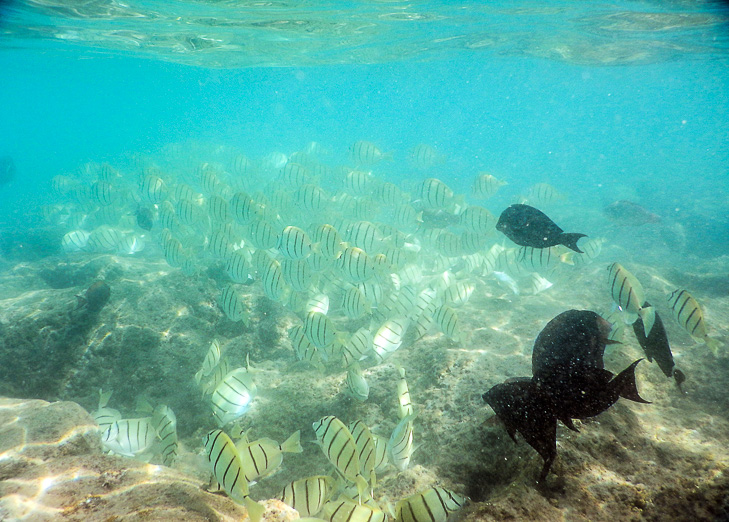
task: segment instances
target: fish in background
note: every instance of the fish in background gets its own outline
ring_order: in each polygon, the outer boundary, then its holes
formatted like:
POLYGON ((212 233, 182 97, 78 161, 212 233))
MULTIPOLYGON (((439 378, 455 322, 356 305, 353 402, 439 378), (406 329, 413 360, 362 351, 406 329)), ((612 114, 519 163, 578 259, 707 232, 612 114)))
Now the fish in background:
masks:
POLYGON ((587 235, 579 233, 566 233, 553 221, 546 214, 531 206, 523 204, 513 204, 502 212, 496 225, 496 229, 500 231, 515 243, 519 245, 537 248, 545 248, 558 245, 563 245, 579 253, 584 253, 577 247, 577 241, 587 235))
POLYGON ((350 148, 350 157, 357 165, 370 166, 385 160, 392 160, 392 153, 384 153, 374 144, 368 141, 361 140, 354 143, 350 148))
POLYGON ((472 187, 472 195, 478 199, 487 199, 491 197, 503 186, 508 184, 506 181, 498 179, 492 175, 481 171, 475 178, 472 187))
POLYGON ((446 159, 444 155, 440 153, 433 147, 423 143, 417 145, 410 151, 409 158, 410 162, 417 168, 420 170, 426 170, 436 165, 444 163, 446 159))
POLYGON ((531 201, 535 201, 542 205, 548 205, 560 201, 566 200, 566 196, 555 189, 552 185, 545 183, 538 183, 531 187, 527 195, 527 199, 531 201))
POLYGON ((639 204, 626 200, 618 200, 605 207, 602 211, 609 220, 619 225, 628 226, 642 226, 648 224, 661 222, 660 216, 650 212, 639 204))
POLYGON ((0 156, 0 186, 10 183, 14 179, 16 172, 16 168, 15 164, 13 160, 10 156, 0 156))
POLYGON ((569 310, 552 319, 539 334, 534 345, 532 357, 532 378, 522 377, 508 380, 491 388, 482 396, 503 422, 512 440, 518 431, 545 461, 538 481, 545 479, 556 456, 556 424, 558 420, 570 429, 579 432, 571 420, 592 417, 608 409, 621 397, 637 402, 647 403, 638 393, 635 378, 635 368, 642 359, 638 359, 616 376, 604 368, 603 358, 605 346, 611 342, 608 337, 612 326, 595 312, 580 310, 569 310))
MULTIPOLYGON (((632 325, 635 335, 649 362, 655 360, 659 367, 668 378, 674 377, 679 389, 682 383, 685 379, 685 375, 680 370, 676 369, 666 331, 660 316, 655 312, 655 321, 649 335, 646 336, 642 318, 640 316, 632 325)), ((643 307, 651 307, 650 303, 644 302, 643 307)))

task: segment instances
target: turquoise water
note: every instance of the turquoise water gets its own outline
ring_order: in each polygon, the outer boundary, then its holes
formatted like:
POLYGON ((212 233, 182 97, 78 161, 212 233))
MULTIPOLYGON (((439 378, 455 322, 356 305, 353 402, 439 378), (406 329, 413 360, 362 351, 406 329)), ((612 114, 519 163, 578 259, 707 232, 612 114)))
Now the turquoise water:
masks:
MULTIPOLYGON (((550 278, 555 288, 539 295, 515 294, 489 273, 464 273, 465 251, 444 262, 440 245, 418 234, 411 241, 423 246, 415 263, 427 272, 417 289, 440 286, 439 274, 450 269, 460 282, 475 283, 474 299, 461 309, 461 332, 439 332, 435 329, 394 358, 407 367, 416 406, 447 410, 448 430, 423 411, 431 430, 417 428, 426 448, 413 459, 472 491, 490 471, 459 472, 471 457, 434 451, 443 433, 473 450, 486 409, 478 395, 505 378, 527 374, 530 344, 545 322, 565 308, 581 307, 607 313, 610 306, 603 265, 618 260, 639 277, 653 303, 680 284, 687 287, 714 319, 710 335, 726 339, 726 264, 729 229, 729 9, 724 2, 371 2, 67 2, 4 2, 0 8, 0 155, 12 158, 17 170, 13 182, 0 186, 0 259, 8 308, 0 334, 31 350, 28 359, 3 353, 5 392, 30 397, 74 400, 94 411, 99 387, 115 391, 110 405, 131 413, 138 393, 168 404, 177 412, 179 434, 190 454, 199 450, 200 436, 217 425, 193 380, 213 338, 233 353, 233 367, 245 365, 245 351, 267 372, 259 394, 276 407, 250 414, 265 435, 282 441, 298 428, 311 440, 310 424, 324 414, 367 416, 391 432, 394 427, 394 364, 366 364, 373 394, 364 406, 342 396, 344 368, 297 374, 287 334, 303 316, 292 302, 271 298, 252 247, 248 261, 254 285, 235 284, 245 295, 253 326, 225 318, 220 292, 229 282, 226 257, 210 248, 217 225, 210 210, 203 226, 176 229, 191 264, 171 263, 160 221, 163 203, 145 199, 139 182, 158 172, 171 189, 185 182, 201 193, 200 202, 238 192, 229 162, 242 153, 257 166, 245 190, 281 213, 283 222, 307 228, 311 212, 279 204, 296 187, 276 188, 279 167, 263 167, 271 153, 295 154, 316 142, 321 148, 314 163, 333 169, 320 185, 331 194, 349 189, 343 178, 354 167, 349 148, 364 139, 392 157, 367 167, 377 180, 393 182, 417 200, 418 186, 427 176, 440 179, 468 204, 485 206, 494 216, 544 182, 567 199, 544 203, 545 211, 567 231, 605 239, 603 256, 550 278), (63 234, 110 226, 145 235, 146 249, 133 255, 111 249, 60 249, 63 234), (120 171, 109 183, 126 198, 111 223, 91 196, 52 189, 54 177, 67 176, 90 188, 104 162, 120 171), (66 326, 67 310, 36 326, 36 311, 56 311, 99 276, 111 283, 111 305, 66 326), (611 221, 602 209, 618 200, 628 200, 656 216, 657 225, 629 216, 611 221), (477 200, 471 192, 475 176, 484 171, 508 182, 490 200, 477 200), (419 143, 431 145, 444 159, 423 170, 413 165, 409 154, 419 143), (229 191, 206 188, 202 162, 213 162, 229 191), (49 370, 68 364, 68 380, 47 379, 32 370, 35 356, 49 370), (158 220, 147 234, 130 217, 146 204, 158 220), (46 359, 31 349, 42 341, 56 347, 56 357, 46 359), (73 356, 57 355, 66 337, 84 349, 73 356), (308 402, 298 410, 289 397, 301 387, 308 402), (18 245, 47 241, 35 256, 18 245), (42 295, 36 305, 32 292, 59 291, 42 295), (440 397, 440 378, 451 396, 440 397)), ((694 359, 687 356, 696 348, 662 299, 657 306, 677 347, 677 363, 689 376, 689 389, 702 377, 720 383, 705 345, 694 359)), ((651 400, 672 399, 662 373, 647 378, 651 400)), ((333 204, 320 211, 321 221, 338 219, 344 236, 350 216, 333 204)), ((333 305, 336 327, 349 336, 368 320, 350 321, 333 305)), ((309 447, 292 468, 303 474, 320 454, 309 447)), ((481 253, 496 245, 515 246, 492 230, 481 253)), ((719 394, 695 391, 700 411, 719 394)), ((363 217, 392 226, 391 217, 374 213, 363 217)), ((496 467, 506 446, 497 446, 488 462, 496 467)), ((265 494, 273 495, 285 483, 280 476, 265 494)), ((512 462, 501 481, 519 475, 512 462)), ((611 371, 624 362, 618 349, 611 371)))

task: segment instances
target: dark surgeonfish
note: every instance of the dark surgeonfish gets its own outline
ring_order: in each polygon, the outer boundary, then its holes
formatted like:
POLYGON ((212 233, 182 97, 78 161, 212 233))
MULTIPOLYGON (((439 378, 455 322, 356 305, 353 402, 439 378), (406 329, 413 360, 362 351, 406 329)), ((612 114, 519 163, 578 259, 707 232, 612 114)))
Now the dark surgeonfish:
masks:
POLYGON ((544 213, 533 207, 523 204, 513 204, 502 212, 497 223, 496 228, 518 245, 539 248, 546 248, 558 245, 563 245, 579 253, 583 253, 577 246, 577 240, 587 235, 579 233, 566 233, 544 213))
POLYGON ((0 186, 9 183, 13 180, 16 173, 16 168, 14 162, 12 158, 8 156, 0 156, 0 186))
POLYGON ((637 402, 647 403, 638 393, 635 378, 635 368, 642 359, 637 360, 616 376, 604 368, 603 356, 606 344, 611 343, 608 337, 610 325, 596 313, 589 311, 570 310, 559 315, 550 321, 536 339, 533 351, 532 364, 533 377, 514 379, 493 387, 483 395, 484 400, 493 408, 497 416, 503 421, 510 436, 515 440, 515 433, 519 432, 544 460, 540 481, 545 478, 556 456, 556 425, 557 419, 574 431, 578 431, 571 420, 595 416, 611 407, 621 397, 637 402))
POLYGON ((137 209, 136 216, 136 221, 138 226, 144 230, 150 231, 153 228, 154 218, 152 210, 148 207, 141 206, 137 209))
POLYGON ((636 203, 626 200, 619 200, 612 203, 603 209, 604 214, 613 222, 620 225, 631 226, 640 226, 652 223, 657 223, 661 222, 661 218, 657 215, 650 212, 640 205, 636 203))
MULTIPOLYGON (((654 324, 648 336, 645 335, 642 318, 639 317, 632 325, 634 333, 648 360, 653 363, 654 358, 659 367, 668 378, 674 377, 680 391, 682 382, 686 379, 682 371, 674 368, 675 364, 665 328, 657 312, 656 311, 654 324)), ((643 307, 650 307, 649 303, 645 302, 643 307)))

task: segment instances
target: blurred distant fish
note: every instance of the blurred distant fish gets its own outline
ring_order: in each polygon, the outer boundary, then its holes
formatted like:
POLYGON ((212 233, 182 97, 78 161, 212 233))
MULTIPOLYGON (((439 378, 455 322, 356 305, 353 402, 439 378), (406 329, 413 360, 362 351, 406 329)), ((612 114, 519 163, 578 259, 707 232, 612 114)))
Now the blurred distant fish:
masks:
POLYGON ((12 158, 8 156, 2 156, 0 159, 0 186, 6 184, 10 183, 14 178, 16 173, 16 167, 14 162, 12 158))
POLYGON ((410 160, 415 167, 421 170, 425 170, 430 168, 437 164, 445 163, 445 156, 437 151, 432 146, 422 143, 415 146, 411 151, 409 157, 410 160))
POLYGON ((488 173, 480 172, 475 179, 472 188, 473 196, 478 199, 486 199, 491 197, 503 186, 508 184, 506 181, 500 180, 488 173))
POLYGON ((661 222, 661 218, 657 215, 650 212, 638 204, 627 200, 617 200, 603 209, 603 213, 612 221, 617 224, 627 226, 640 226, 652 223, 657 223, 661 222))
POLYGON ((546 183, 537 183, 528 191, 528 199, 531 200, 536 201, 541 204, 548 204, 567 199, 565 195, 559 192, 552 186, 546 183))
POLYGON ((392 159, 392 153, 384 153, 374 144, 368 141, 361 140, 354 143, 350 148, 350 157, 357 165, 372 165, 386 159, 392 159))
POLYGON ((144 206, 140 206, 135 214, 136 218, 136 222, 138 226, 144 230, 150 231, 152 228, 154 219, 152 210, 148 207, 144 206))

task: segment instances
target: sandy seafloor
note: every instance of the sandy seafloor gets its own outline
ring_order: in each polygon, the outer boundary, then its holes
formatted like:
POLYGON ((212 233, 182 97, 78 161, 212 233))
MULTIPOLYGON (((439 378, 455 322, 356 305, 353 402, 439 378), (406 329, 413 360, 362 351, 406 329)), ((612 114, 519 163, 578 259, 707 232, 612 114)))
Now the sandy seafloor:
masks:
MULTIPOLYGON (((49 436, 59 451, 23 457, 22 439, 13 438, 24 416, 13 414, 13 403, 3 402, 0 417, 0 518, 92 520, 233 519, 244 511, 225 498, 201 491, 208 478, 201 453, 203 434, 217 426, 193 379, 212 339, 218 337, 233 366, 244 365, 247 352, 255 368, 259 394, 242 425, 253 428, 251 435, 283 441, 292 431, 301 430, 303 454, 286 454, 281 471, 251 488, 255 499, 273 498, 290 480, 333 471, 314 441, 311 423, 328 414, 346 421, 363 419, 375 432, 388 437, 397 420, 396 363, 407 368, 411 397, 418 415, 415 425, 416 452, 408 470, 378 476, 377 497, 392 502, 437 483, 473 499, 455 518, 473 520, 723 520, 729 518, 729 353, 724 345, 717 359, 705 345, 694 342, 671 317, 664 295, 676 287, 689 287, 702 304, 712 336, 725 342, 729 328, 729 257, 714 258, 688 272, 630 263, 664 320, 678 366, 687 376, 683 395, 654 363, 642 362, 637 369, 638 391, 653 404, 637 404, 622 400, 598 417, 578 423, 580 434, 558 426, 558 457, 545 483, 535 482, 543 461, 523 440, 514 445, 480 395, 505 378, 530 375, 532 340, 550 319, 568 308, 609 310, 611 299, 605 287, 605 268, 620 252, 607 245, 596 262, 558 277, 553 288, 535 296, 515 296, 491 278, 480 278, 470 302, 459 309, 462 341, 457 343, 434 331, 365 374, 371 387, 369 400, 361 404, 344 394, 344 371, 334 369, 324 373, 296 362, 286 332, 296 318, 263 295, 259 284, 250 287, 251 327, 229 321, 215 303, 224 273, 211 269, 192 279, 169 267, 157 254, 145 251, 133 257, 76 253, 33 260, 3 259, 0 274, 0 396, 76 402, 91 413, 97 406, 99 388, 114 391, 109 405, 130 418, 140 393, 154 404, 166 403, 176 412, 181 448, 174 472, 153 468, 168 481, 135 496, 135 483, 154 482, 147 467, 130 459, 102 455, 89 419, 80 411, 78 425, 91 429, 81 449, 49 436), (97 279, 104 279, 112 289, 111 301, 96 315, 76 310, 76 295, 97 279), (47 462, 53 482, 32 466, 47 462)), ((608 346, 605 367, 616 373, 644 355, 629 328, 623 345, 608 346)), ((53 433, 69 416, 40 415, 40 433, 53 433)))

